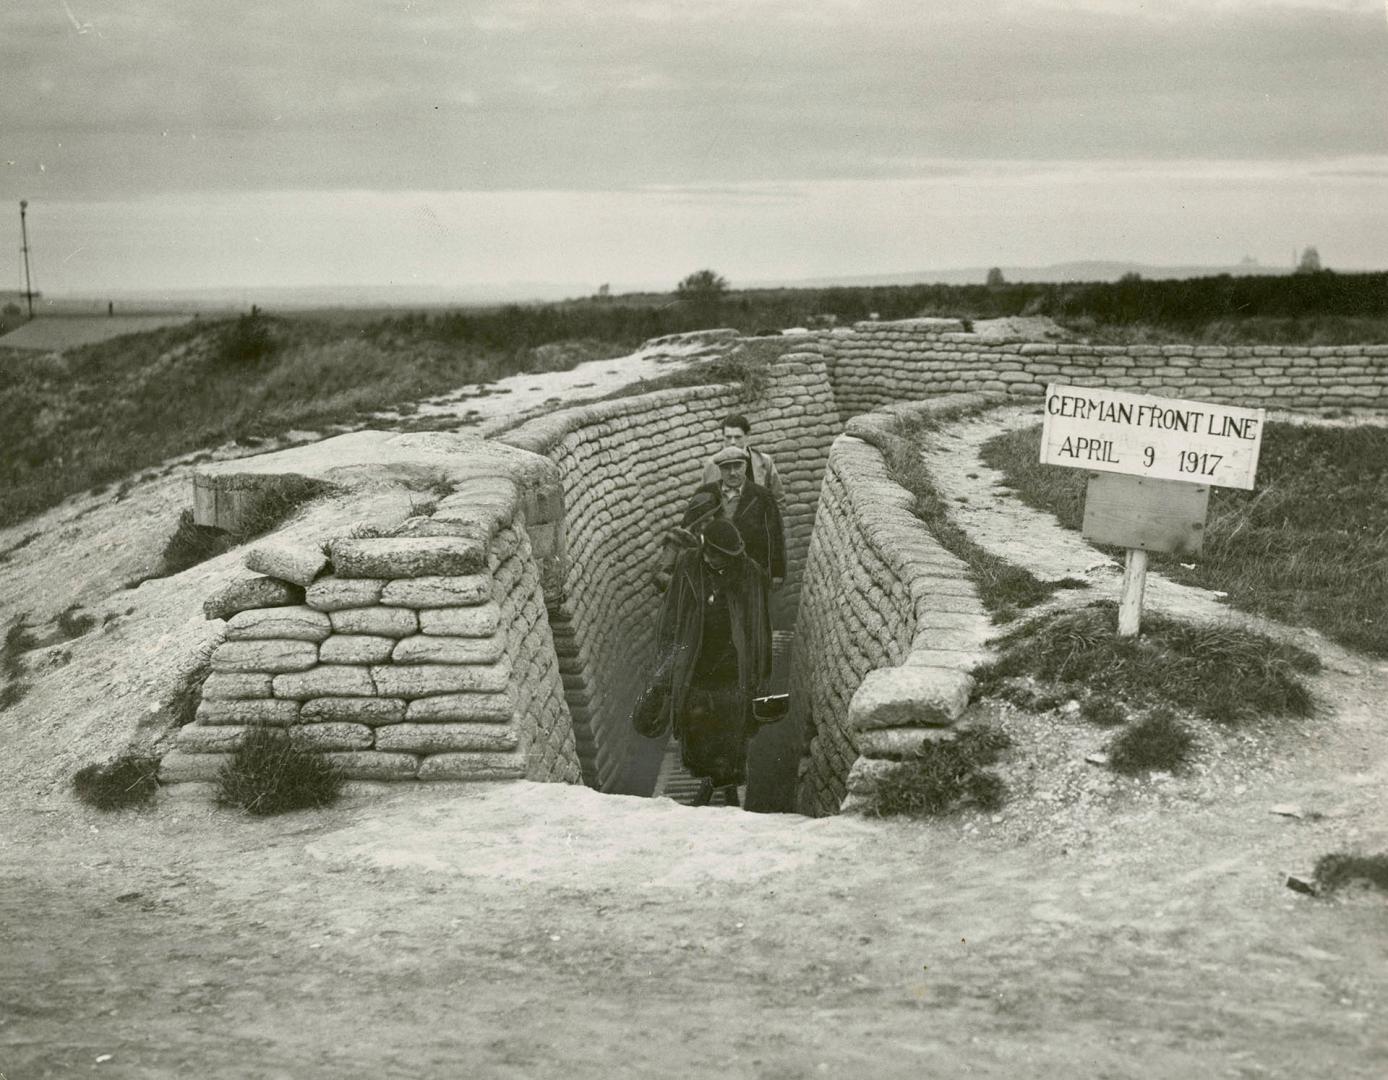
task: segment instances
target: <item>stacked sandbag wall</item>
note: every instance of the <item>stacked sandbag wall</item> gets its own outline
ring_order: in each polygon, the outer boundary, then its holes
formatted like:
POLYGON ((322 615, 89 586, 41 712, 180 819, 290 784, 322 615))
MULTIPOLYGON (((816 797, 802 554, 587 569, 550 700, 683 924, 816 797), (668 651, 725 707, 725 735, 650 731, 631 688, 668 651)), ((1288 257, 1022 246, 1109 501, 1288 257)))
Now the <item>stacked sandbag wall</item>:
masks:
POLYGON ((792 718, 805 741, 798 791, 799 812, 819 816, 871 799, 871 789, 884 770, 931 742, 953 736, 949 728, 965 707, 972 682, 968 672, 979 662, 990 625, 964 563, 941 546, 911 509, 913 497, 892 479, 883 451, 898 419, 911 420, 934 413, 984 407, 990 400, 986 395, 952 395, 855 419, 830 448, 804 580, 794 659, 792 718))
POLYGON ((249 549, 245 564, 262 575, 236 582, 207 601, 207 617, 226 620, 226 639, 214 650, 194 722, 178 731, 174 750, 162 759, 162 781, 212 781, 251 726, 266 724, 286 729, 295 742, 324 753, 350 780, 547 780, 576 782, 580 773, 545 611, 540 564, 533 552, 523 507, 533 501, 509 478, 487 477, 462 482, 427 515, 416 516, 389 530, 324 538, 322 543, 269 541, 249 549))
POLYGON ((964 323, 949 319, 915 319, 889 322, 867 322, 813 337, 805 344, 825 357, 843 421, 891 402, 914 401, 943 393, 987 391, 1019 397, 1040 397, 1049 381, 1268 409, 1376 411, 1388 410, 1388 345, 1294 346, 1100 345, 987 338, 964 332, 964 323))
POLYGON ((664 533, 675 524, 701 479, 703 462, 721 446, 721 420, 732 411, 749 417, 752 445, 769 453, 777 463, 785 488, 788 576, 778 603, 789 622, 799 601, 801 571, 810 541, 821 478, 829 445, 840 428, 824 365, 817 356, 789 352, 770 363, 764 390, 750 401, 739 386, 692 386, 575 407, 527 423, 501 437, 508 444, 546 456, 559 467, 564 493, 567 572, 560 598, 551 597, 549 616, 585 782, 606 791, 618 784, 637 739, 629 724, 630 708, 649 674, 660 597, 653 580, 664 533))

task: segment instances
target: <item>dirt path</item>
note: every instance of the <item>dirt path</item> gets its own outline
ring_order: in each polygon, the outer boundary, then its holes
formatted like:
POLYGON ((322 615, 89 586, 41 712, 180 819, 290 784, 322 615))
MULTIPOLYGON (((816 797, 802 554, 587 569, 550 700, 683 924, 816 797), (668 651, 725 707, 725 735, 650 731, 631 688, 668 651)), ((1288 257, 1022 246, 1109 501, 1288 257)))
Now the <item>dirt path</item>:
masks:
MULTIPOLYGON (((1013 796, 1001 811, 920 824, 760 815, 526 783, 390 790, 334 809, 260 821, 179 799, 146 813, 106 816, 73 803, 63 782, 0 786, 0 1072, 9 1080, 76 1077, 328 1080, 356 1077, 646 1078, 661 1075, 797 1080, 824 1077, 1302 1077, 1375 1078, 1388 1072, 1388 905, 1378 893, 1315 901, 1282 884, 1329 850, 1388 850, 1388 672, 1361 663, 1321 675, 1315 689, 1333 708, 1311 722, 1210 747, 1189 775, 1128 781, 1083 763, 1099 735, 1082 723, 999 710, 1018 744, 1003 770, 1013 796)), ((220 567, 206 567, 102 602, 136 608, 107 635, 68 642, 69 659, 36 672, 34 695, 0 717, 6 775, 66 776, 46 760, 79 724, 96 745, 116 729, 111 701, 134 705, 147 682, 187 646, 181 634, 220 567)), ((131 555, 86 529, 125 529, 123 511, 104 523, 96 510, 68 523, 94 577, 120 578, 131 555)), ((34 542, 0 569, 0 587, 23 581, 40 594, 49 558, 34 542)), ((178 501, 161 479, 126 496, 155 522, 178 501)))

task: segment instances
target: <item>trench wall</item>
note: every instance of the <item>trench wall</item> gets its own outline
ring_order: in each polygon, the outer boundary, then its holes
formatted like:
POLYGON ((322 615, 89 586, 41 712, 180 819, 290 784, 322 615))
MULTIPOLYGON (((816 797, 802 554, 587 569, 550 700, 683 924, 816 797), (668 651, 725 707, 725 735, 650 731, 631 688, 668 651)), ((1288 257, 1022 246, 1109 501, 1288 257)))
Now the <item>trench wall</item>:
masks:
POLYGON ((213 782, 234 749, 257 724, 284 728, 297 743, 323 752, 350 780, 439 781, 522 779, 576 783, 581 775, 546 611, 541 567, 529 533, 547 536, 544 517, 556 504, 554 485, 529 483, 519 469, 516 476, 482 475, 459 482, 429 515, 352 526, 339 532, 274 539, 250 548, 244 561, 260 574, 233 582, 207 602, 207 617, 226 620, 225 639, 213 650, 194 721, 179 730, 161 765, 161 781, 213 782))
MULTIPOLYGON (((867 735, 853 723, 853 703, 869 674, 884 668, 909 667, 918 675, 959 685, 977 661, 990 624, 963 562, 943 548, 910 509, 912 497, 890 478, 883 449, 892 436, 893 414, 913 416, 961 406, 981 407, 989 401, 983 395, 951 395, 855 419, 831 446, 806 565, 794 656, 792 718, 804 741, 798 792, 798 811, 815 816, 836 813, 849 794, 851 770, 861 756, 895 755, 922 726, 904 713, 867 735)), ((930 727, 946 727, 952 718, 941 713, 930 718, 930 727)), ((922 696, 934 697, 934 686, 922 696)))
POLYGON ((817 335, 807 345, 825 358, 842 421, 892 402, 920 400, 944 393, 982 391, 1040 397, 1049 381, 1263 408, 1310 412, 1324 409, 1377 410, 1388 408, 1388 345, 1302 346, 1089 345, 986 339, 963 332, 963 323, 948 319, 919 319, 888 322, 861 322, 848 329, 817 335))
POLYGON ((743 400, 737 387, 703 386, 668 390, 566 409, 528 423, 500 437, 508 444, 549 458, 559 469, 565 502, 561 543, 565 556, 562 587, 551 591, 549 620, 585 783, 613 791, 637 742, 629 721, 630 709, 650 670, 660 595, 652 583, 663 535, 678 519, 701 477, 703 462, 721 446, 721 419, 732 410, 746 414, 752 427, 752 444, 774 457, 785 485, 788 576, 777 604, 787 627, 799 602, 801 572, 809 546, 828 448, 841 427, 823 360, 815 355, 788 353, 772 363, 765 392, 756 400, 743 400))

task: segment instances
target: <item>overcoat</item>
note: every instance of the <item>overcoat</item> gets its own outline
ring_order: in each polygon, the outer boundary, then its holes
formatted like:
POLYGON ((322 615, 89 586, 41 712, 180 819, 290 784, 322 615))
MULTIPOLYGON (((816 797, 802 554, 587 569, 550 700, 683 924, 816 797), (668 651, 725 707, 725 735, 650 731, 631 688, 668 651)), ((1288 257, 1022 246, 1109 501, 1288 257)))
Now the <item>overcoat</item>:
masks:
MULTIPOLYGON (((694 548, 683 551, 676 558, 671 583, 661 607, 657 632, 657 655, 661 658, 659 675, 669 688, 669 707, 678 733, 703 637, 703 616, 707 600, 716 586, 713 572, 705 563, 700 549, 694 548)), ((764 571, 745 555, 738 557, 728 573, 733 576, 726 589, 733 637, 738 659, 738 690, 748 706, 770 677, 772 662, 772 641, 769 608, 769 581, 764 571)))
MULTIPOLYGON (((764 488, 754 483, 744 483, 732 522, 742 537, 748 555, 772 578, 784 578, 786 572, 785 541, 782 517, 771 494, 764 488)), ((686 528, 699 530, 715 513, 721 513, 723 501, 722 490, 720 483, 703 484, 697 489, 683 515, 681 525, 686 528)))

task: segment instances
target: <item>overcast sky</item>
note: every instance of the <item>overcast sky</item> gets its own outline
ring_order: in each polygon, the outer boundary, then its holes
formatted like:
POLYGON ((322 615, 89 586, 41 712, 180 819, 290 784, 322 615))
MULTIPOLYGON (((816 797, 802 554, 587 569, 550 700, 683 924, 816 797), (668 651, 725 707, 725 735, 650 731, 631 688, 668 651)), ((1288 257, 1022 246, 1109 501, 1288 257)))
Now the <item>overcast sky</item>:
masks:
MULTIPOLYGON (((13 207, 0 218, 0 239, 18 252, 17 199, 27 198, 38 287, 54 293, 138 287, 353 284, 462 284, 539 281, 667 285, 705 265, 739 281, 1109 258, 1161 263, 1287 262, 1293 249, 1314 243, 1332 268, 1388 265, 1388 20, 1381 0, 312 0, 8 0, 0 8, 0 195, 13 207)), ((18 285, 6 267, 0 290, 18 285)))

